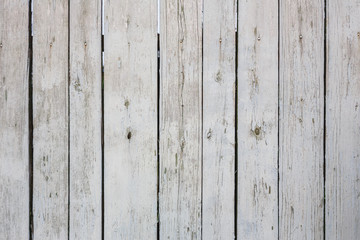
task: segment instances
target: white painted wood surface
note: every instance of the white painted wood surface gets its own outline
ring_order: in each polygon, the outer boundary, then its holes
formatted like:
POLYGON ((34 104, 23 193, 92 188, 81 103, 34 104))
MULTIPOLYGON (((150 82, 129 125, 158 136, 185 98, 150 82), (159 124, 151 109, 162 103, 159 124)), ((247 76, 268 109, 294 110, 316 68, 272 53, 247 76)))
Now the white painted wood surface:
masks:
POLYGON ((70 133, 69 147, 70 153, 70 222, 69 235, 70 239, 101 239, 102 225, 102 207, 101 203, 102 189, 102 160, 101 137, 101 81, 102 76, 101 55, 101 0, 71 0, 70 5, 70 82, 69 88, 70 94, 70 123, 69 121, 70 133))
POLYGON ((33 172, 34 230, 34 239, 68 239, 68 139, 68 40, 68 1, 46 1, 34 0, 33 5, 33 125, 34 168, 33 172))
POLYGON ((326 239, 347 239, 352 240, 359 239, 360 233, 360 119, 360 2, 348 0, 327 1, 327 52, 326 107, 326 210, 325 220, 326 239))
POLYGON ((29 28, 29 8, 28 1, 22 0, 2 0, 0 3, 0 239, 29 239, 29 177, 28 173, 29 161, 29 71, 29 57, 28 52, 29 28), (16 18, 14 18, 14 12, 16 12, 16 18))
POLYGON ((235 210, 234 200, 235 188, 235 59, 235 41, 236 7, 235 1, 231 0, 223 1, 212 0, 204 2, 203 56, 203 154, 203 194, 202 227, 203 239, 233 239, 235 227, 234 228, 235 210))
POLYGON ((238 122, 238 150, 238 214, 238 239, 278 239, 278 152, 278 29, 278 0, 264 1, 250 1, 240 0, 238 8, 238 102, 237 110, 238 122))
POLYGON ((29 51, 29 0, 1 0, 0 5, 0 239, 28 239, 32 229, 30 211, 33 206, 33 239, 101 239, 103 232, 106 239, 158 239, 188 239, 275 239, 358 239, 360 234, 360 147, 360 2, 348 0, 274 0, 266 1, 166 0, 134 1, 86 0, 33 0, 33 52, 29 51), (104 103, 102 103, 101 36, 101 8, 105 10, 103 22, 105 39, 104 103), (30 148, 33 147, 33 186, 31 182, 30 148), (33 65, 32 92, 29 83, 31 56, 33 65), (158 26, 160 30, 160 66, 158 66, 158 26), (33 97, 33 117, 29 108, 31 92, 33 97), (104 121, 104 149, 102 149, 102 116, 104 121), (33 140, 29 127, 33 120, 33 140), (105 199, 102 213, 102 193, 105 199), (235 176, 237 156, 237 181, 235 176), (105 158, 102 166, 102 150, 105 158))
POLYGON ((105 239, 156 239, 157 227, 157 4, 157 0, 143 1, 125 0, 127 1, 105 1, 105 29, 104 33, 105 43, 104 100, 105 161, 104 165, 105 189, 105 239))
POLYGON ((324 211, 324 179, 323 173, 324 151, 323 147, 324 115, 324 0, 303 0, 291 1, 281 0, 280 9, 280 96, 279 167, 280 178, 279 183, 279 210, 280 224, 279 228, 280 239, 323 239, 324 211))
POLYGON ((160 213, 160 239, 201 239, 201 218, 202 150, 202 101, 201 97, 202 89, 202 13, 202 0, 196 0, 192 1, 160 0, 160 117, 160 213))

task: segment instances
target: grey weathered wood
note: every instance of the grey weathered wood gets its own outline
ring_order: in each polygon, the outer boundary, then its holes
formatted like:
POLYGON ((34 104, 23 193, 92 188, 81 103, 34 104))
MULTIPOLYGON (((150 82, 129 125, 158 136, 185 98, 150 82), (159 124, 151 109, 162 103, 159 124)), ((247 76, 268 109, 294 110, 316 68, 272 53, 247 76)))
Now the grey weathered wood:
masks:
POLYGON ((0 239, 29 239, 29 177, 28 173, 29 161, 29 117, 28 113, 29 99, 29 60, 28 49, 29 35, 28 24, 29 1, 21 0, 2 0, 0 3, 0 239))
POLYGON ((33 5, 33 99, 34 169, 33 177, 34 231, 34 239, 67 239, 68 235, 68 117, 68 1, 46 1, 34 0, 33 5))
POLYGON ((323 155, 324 94, 324 0, 302 0, 290 1, 282 0, 280 7, 280 129, 279 156, 279 171, 280 175, 279 190, 280 239, 322 239, 324 230, 323 205, 324 197, 323 155))
POLYGON ((234 236, 234 220, 235 210, 234 206, 235 172, 235 40, 236 8, 235 1, 231 0, 224 1, 212 0, 204 2, 203 56, 204 60, 203 73, 203 178, 203 204, 202 227, 203 239, 232 239, 234 236))
POLYGON ((157 219, 157 0, 144 1, 125 0, 127 1, 105 1, 105 60, 104 81, 105 161, 105 239, 156 239, 157 219))
POLYGON ((101 239, 101 226, 102 222, 101 215, 101 209, 102 179, 101 174, 102 170, 101 129, 101 31, 101 0, 71 0, 70 5, 70 107, 70 148, 70 239, 101 239))
POLYGON ((202 86, 202 56, 201 46, 202 38, 201 20, 202 0, 188 1, 160 0, 160 65, 161 69, 160 78, 160 185, 160 238, 167 239, 201 239, 201 189, 202 125, 202 102, 201 98, 202 86))
POLYGON ((359 239, 360 233, 360 133, 360 27, 360 2, 349 0, 336 0, 327 2, 327 57, 326 102, 326 210, 325 220, 326 239, 345 239, 352 240, 359 239))
POLYGON ((278 148, 278 0, 264 1, 250 1, 240 0, 238 8, 238 103, 237 111, 238 119, 238 211, 238 239, 278 239, 278 156, 277 152, 278 148))

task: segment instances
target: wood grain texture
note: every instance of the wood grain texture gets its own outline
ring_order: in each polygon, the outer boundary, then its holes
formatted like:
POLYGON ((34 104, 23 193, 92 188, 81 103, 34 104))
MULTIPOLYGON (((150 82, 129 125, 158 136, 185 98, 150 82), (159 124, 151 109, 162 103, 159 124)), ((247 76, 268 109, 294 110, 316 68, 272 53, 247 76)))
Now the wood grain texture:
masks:
POLYGON ((105 1, 105 59, 104 82, 105 158, 105 239, 156 239, 157 223, 157 70, 157 1, 124 0, 126 1, 105 1))
POLYGON ((101 235, 102 213, 101 214, 102 177, 101 120, 101 68, 101 0, 95 0, 88 1, 84 0, 71 0, 70 5, 70 83, 69 89, 70 93, 70 187, 70 239, 101 239, 101 235))
POLYGON ((280 170, 279 195, 280 239, 323 239, 324 209, 324 184, 323 167, 324 101, 324 1, 320 0, 313 1, 307 0, 288 1, 282 0, 280 8, 280 122, 279 165, 280 170))
POLYGON ((202 102, 201 98, 202 88, 202 35, 201 22, 202 0, 191 1, 173 0, 168 1, 160 0, 160 8, 160 94, 160 214, 160 239, 201 239, 201 201, 202 137, 202 102))
POLYGON ((240 0, 238 8, 238 102, 237 110, 238 114, 238 210, 238 239, 278 239, 278 152, 278 29, 278 0, 264 1, 259 0, 253 1, 240 0))
POLYGON ((0 239, 29 239, 29 158, 29 93, 29 57, 28 53, 29 41, 29 22, 29 5, 28 1, 22 0, 2 0, 0 3, 0 239), (16 17, 13 16, 16 11, 16 17))
POLYGON ((68 239, 68 233, 68 1, 34 0, 33 5, 33 102, 34 168, 33 178, 34 230, 34 239, 68 239))
POLYGON ((234 205, 235 173, 235 26, 236 2, 232 0, 223 1, 212 0, 204 2, 203 56, 203 161, 203 226, 202 224, 203 239, 232 239, 234 236, 234 215, 235 209, 234 205))
POLYGON ((326 239, 347 239, 352 240, 359 239, 360 233, 360 133, 360 27, 360 1, 342 0, 336 0, 327 2, 327 51, 326 108, 326 210, 325 220, 326 239))

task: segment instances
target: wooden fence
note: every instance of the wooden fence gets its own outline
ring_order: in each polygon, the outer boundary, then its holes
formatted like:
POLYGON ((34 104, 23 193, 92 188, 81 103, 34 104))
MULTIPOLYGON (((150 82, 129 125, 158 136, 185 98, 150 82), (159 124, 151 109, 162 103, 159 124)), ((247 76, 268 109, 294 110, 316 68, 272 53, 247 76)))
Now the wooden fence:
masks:
POLYGON ((360 0, 159 0, 55 0, 0 0, 0 239, 20 240, 25 239, 205 239, 360 239, 360 0))

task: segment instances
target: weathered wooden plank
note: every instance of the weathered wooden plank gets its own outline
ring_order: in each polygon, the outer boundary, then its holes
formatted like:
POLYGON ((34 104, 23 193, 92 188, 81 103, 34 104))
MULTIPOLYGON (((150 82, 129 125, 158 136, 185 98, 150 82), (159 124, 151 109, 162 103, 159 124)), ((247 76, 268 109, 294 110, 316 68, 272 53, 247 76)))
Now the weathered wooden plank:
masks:
POLYGON ((202 149, 202 102, 201 98, 202 86, 202 53, 201 46, 202 38, 201 20, 202 0, 191 1, 161 0, 160 5, 160 65, 161 69, 160 90, 160 238, 167 239, 201 239, 201 165, 202 149))
POLYGON ((33 198, 34 210, 34 239, 67 239, 68 235, 68 1, 46 1, 34 0, 33 5, 33 110, 34 118, 33 122, 34 148, 33 198))
POLYGON ((326 102, 326 196, 325 235, 327 239, 347 239, 352 240, 359 239, 360 233, 360 146, 360 106, 360 2, 348 0, 336 0, 334 1, 327 1, 327 57, 326 102))
POLYGON ((146 1, 134 0, 124 1, 105 1, 105 59, 104 82, 105 161, 105 239, 156 239, 157 219, 157 0, 146 1))
POLYGON ((234 236, 234 214, 235 210, 234 206, 235 172, 235 40, 236 8, 235 1, 231 0, 223 1, 212 0, 204 2, 203 56, 203 129, 203 208, 202 212, 203 224, 202 229, 203 235, 203 239, 232 239, 234 236))
POLYGON ((70 187, 70 239, 101 239, 101 214, 102 174, 101 123, 101 22, 101 0, 71 0, 70 5, 70 107, 70 187))
POLYGON ((21 0, 2 0, 0 3, 0 239, 29 239, 29 139, 29 117, 28 113, 29 99, 29 58, 28 54, 29 40, 29 5, 29 1, 21 0))
POLYGON ((238 239, 278 239, 278 151, 278 0, 264 1, 250 1, 240 0, 238 8, 238 103, 237 109, 238 113, 238 202, 238 239))
POLYGON ((282 0, 280 9, 280 112, 279 171, 280 175, 279 194, 280 239, 322 239, 324 230, 323 208, 324 196, 323 156, 324 101, 324 0, 304 0, 288 1, 282 0))

